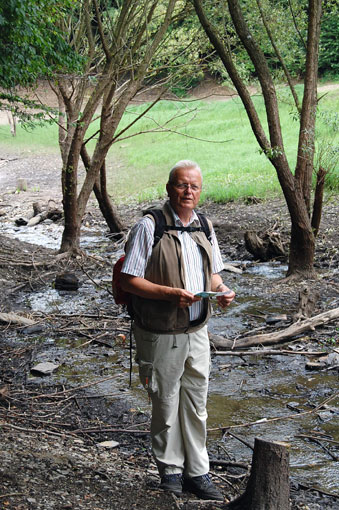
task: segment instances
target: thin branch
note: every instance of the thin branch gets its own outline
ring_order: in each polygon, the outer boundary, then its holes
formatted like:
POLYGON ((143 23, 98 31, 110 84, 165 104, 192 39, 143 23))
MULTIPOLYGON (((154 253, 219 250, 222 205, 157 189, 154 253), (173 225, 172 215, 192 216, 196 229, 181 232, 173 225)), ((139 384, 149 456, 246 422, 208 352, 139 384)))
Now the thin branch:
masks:
POLYGON ((97 0, 93 0, 94 4, 95 10, 98 26, 99 34, 101 42, 107 61, 110 61, 111 57, 111 54, 109 49, 107 40, 104 33, 101 16, 98 6, 98 4, 97 0))
POLYGON ((296 18, 294 12, 291 2, 291 0, 288 0, 289 6, 293 21, 296 31, 299 36, 301 42, 305 50, 306 52, 307 50, 307 48, 306 43, 298 27, 296 18))
POLYGON ((140 131, 137 133, 119 139, 119 141, 122 141, 133 137, 141 134, 145 134, 156 133, 165 132, 175 134, 191 139, 204 142, 213 143, 219 144, 226 143, 233 141, 232 139, 226 140, 216 141, 218 140, 210 140, 197 137, 193 136, 174 130, 167 128, 156 128, 152 130, 140 131))
POLYGON ((262 20, 266 30, 268 36, 271 42, 273 48, 280 63, 282 67, 290 88, 298 113, 301 109, 299 101, 294 85, 293 85, 291 76, 287 68, 283 58, 276 44, 271 30, 268 23, 262 7, 261 0, 256 0, 262 20))

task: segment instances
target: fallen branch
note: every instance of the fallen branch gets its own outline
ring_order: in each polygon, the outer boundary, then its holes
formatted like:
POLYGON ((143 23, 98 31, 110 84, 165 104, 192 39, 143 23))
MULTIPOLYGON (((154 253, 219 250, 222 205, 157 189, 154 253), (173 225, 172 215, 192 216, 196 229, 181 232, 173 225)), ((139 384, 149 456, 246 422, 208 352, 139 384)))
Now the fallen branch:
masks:
POLYGON ((323 437, 317 437, 305 434, 299 434, 294 437, 309 439, 307 440, 309 440, 319 445, 336 461, 338 460, 338 457, 332 454, 322 443, 322 442, 326 442, 331 443, 339 446, 339 442, 334 440, 323 437))
POLYGON ((26 493, 22 493, 18 492, 19 493, 9 493, 0 495, 0 497, 1 499, 5 498, 21 496, 26 495, 26 493))
POLYGON ((13 312, 8 312, 10 313, 0 313, 0 321, 5 322, 11 324, 11 323, 26 326, 28 326, 36 324, 34 320, 18 315, 13 312))
POLYGON ((1 421, 0 423, 1 427, 9 428, 15 430, 21 431, 27 433, 31 433, 44 434, 51 435, 64 438, 65 437, 73 437, 74 439, 74 433, 69 431, 68 434, 64 431, 60 433, 45 429, 33 429, 29 428, 21 427, 3 422, 1 421))
POLYGON ((92 433, 103 433, 110 432, 119 433, 140 434, 150 434, 150 430, 146 430, 126 429, 122 429, 111 427, 101 427, 103 428, 97 427, 99 428, 87 428, 77 429, 73 431, 74 434, 85 433, 87 434, 92 433))
POLYGON ((246 351, 216 351, 215 354, 219 355, 240 356, 238 357, 249 355, 302 355, 319 356, 323 356, 327 353, 323 351, 303 351, 293 350, 275 349, 277 350, 269 349, 265 350, 264 348, 260 350, 246 351))
POLYGON ((268 345, 277 344, 288 340, 309 330, 314 331, 317 326, 322 326, 327 323, 338 318, 339 318, 339 307, 328 311, 324 312, 311 318, 292 324, 287 328, 281 331, 257 335, 245 338, 239 338, 235 341, 216 335, 210 333, 209 336, 213 344, 217 348, 225 348, 233 350, 235 347, 240 348, 246 348, 259 345, 268 345))
POLYGON ((118 375, 114 375, 86 384, 73 388, 67 389, 62 391, 49 394, 47 393, 36 395, 29 398, 32 400, 43 398, 46 398, 62 396, 66 394, 80 390, 105 382, 109 380, 115 379, 119 376, 118 375))

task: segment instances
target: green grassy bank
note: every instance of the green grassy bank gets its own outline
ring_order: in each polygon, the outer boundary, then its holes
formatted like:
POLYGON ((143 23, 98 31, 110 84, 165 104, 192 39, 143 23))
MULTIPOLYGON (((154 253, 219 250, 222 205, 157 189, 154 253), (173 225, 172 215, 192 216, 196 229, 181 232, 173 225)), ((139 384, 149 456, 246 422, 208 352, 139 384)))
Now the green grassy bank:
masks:
MULTIPOLYGON (((160 101, 130 129, 120 136, 108 154, 109 190, 116 201, 136 200, 141 201, 162 197, 165 193, 165 184, 169 170, 179 159, 191 159, 197 161, 203 170, 204 180, 203 198, 220 202, 250 196, 265 197, 280 193, 280 188, 275 170, 267 158, 260 152, 245 111, 238 97, 224 101, 160 101)), ((339 137, 339 89, 326 93, 319 103, 316 141, 319 153, 325 152, 323 163, 330 165, 338 153, 339 137)), ((57 151, 57 126, 50 125, 28 132, 19 127, 17 137, 11 137, 8 126, 0 126, 0 146, 35 151, 57 151)), ((279 91, 281 123, 283 127, 285 150, 292 169, 295 165, 298 137, 298 122, 286 87, 279 91)), ((118 133, 140 115, 148 105, 129 106, 119 127, 118 133)), ((339 165, 328 176, 327 189, 339 192, 339 165)), ((253 98, 267 133, 263 97, 257 96, 253 98)), ((97 129, 97 123, 91 127, 90 133, 97 129)))

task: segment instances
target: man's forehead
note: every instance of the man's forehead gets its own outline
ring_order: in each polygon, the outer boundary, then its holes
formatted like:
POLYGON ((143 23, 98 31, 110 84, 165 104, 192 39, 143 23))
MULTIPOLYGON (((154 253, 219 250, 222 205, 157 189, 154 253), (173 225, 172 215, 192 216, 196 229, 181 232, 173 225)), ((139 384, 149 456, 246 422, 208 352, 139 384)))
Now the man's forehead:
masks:
POLYGON ((174 176, 178 179, 187 179, 194 178, 192 179, 202 180, 201 172, 196 168, 194 167, 191 167, 187 168, 180 168, 176 170, 174 176))

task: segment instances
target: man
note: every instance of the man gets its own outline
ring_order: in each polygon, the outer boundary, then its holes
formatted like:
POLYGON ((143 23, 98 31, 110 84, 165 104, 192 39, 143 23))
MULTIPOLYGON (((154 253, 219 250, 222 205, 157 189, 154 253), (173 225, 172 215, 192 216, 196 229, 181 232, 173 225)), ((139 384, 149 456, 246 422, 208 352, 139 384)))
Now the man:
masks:
POLYGON ((132 294, 134 317, 134 333, 136 341, 136 354, 141 382, 148 391, 152 401, 152 419, 151 426, 152 448, 161 479, 160 488, 180 495, 183 488, 203 499, 223 500, 222 494, 212 483, 208 475, 209 461, 206 446, 206 409, 210 356, 207 323, 210 313, 210 301, 196 296, 199 291, 208 290, 226 293, 217 297, 219 306, 226 308, 236 295, 223 283, 219 273, 224 268, 213 228, 209 221, 212 234, 211 242, 199 228, 200 224, 195 208, 199 201, 202 187, 202 174, 197 164, 191 161, 184 160, 178 162, 171 170, 166 188, 169 198, 163 209, 167 225, 182 227, 197 227, 194 231, 166 230, 160 241, 153 248, 155 223, 152 217, 146 215, 133 227, 126 246, 126 256, 122 269, 121 280, 122 288, 132 294))

